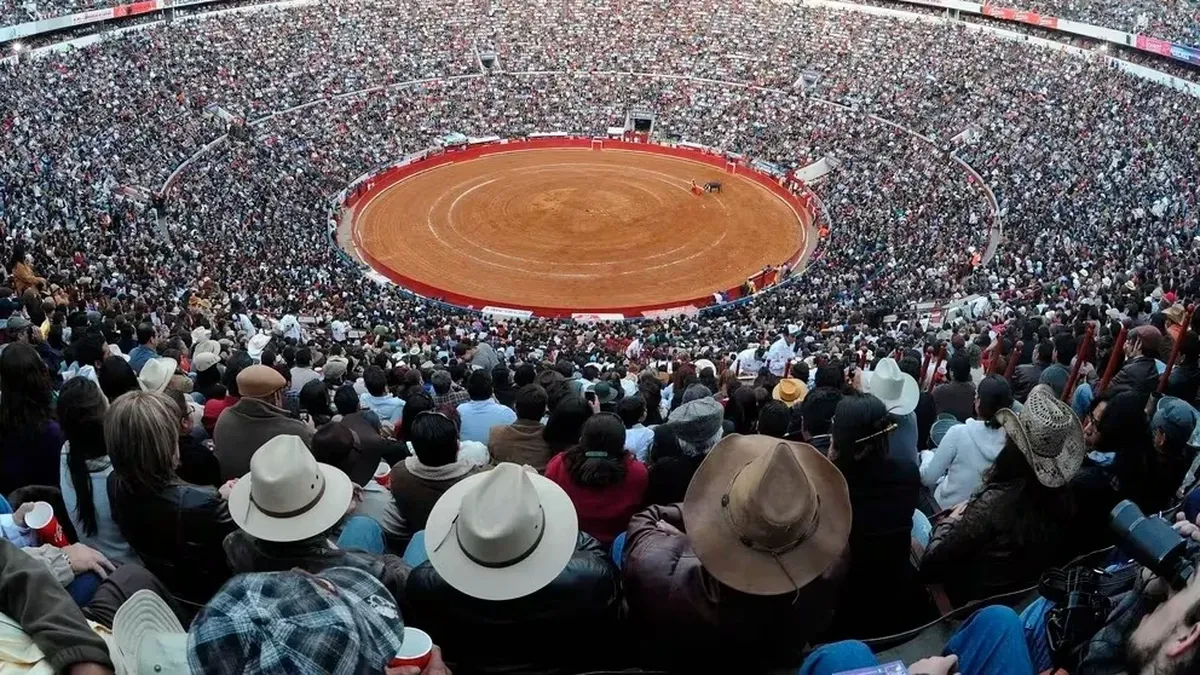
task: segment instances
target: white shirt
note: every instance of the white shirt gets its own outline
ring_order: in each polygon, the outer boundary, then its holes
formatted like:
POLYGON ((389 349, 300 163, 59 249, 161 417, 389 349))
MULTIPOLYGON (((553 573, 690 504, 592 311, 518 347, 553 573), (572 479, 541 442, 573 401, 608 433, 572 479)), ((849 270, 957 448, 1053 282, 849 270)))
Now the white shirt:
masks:
POLYGON ((644 463, 648 460, 648 452, 653 442, 654 436, 654 432, 652 428, 648 428, 639 423, 633 427, 626 430, 625 445, 628 450, 640 461, 644 463))
POLYGON ((783 376, 789 360, 794 360, 796 356, 795 345, 788 345, 784 336, 781 336, 778 340, 773 343, 765 355, 765 358, 772 374, 778 377, 783 376))
POLYGON ((333 339, 336 342, 344 342, 347 338, 348 327, 347 323, 340 320, 335 320, 331 323, 330 327, 333 339))
POLYGON ((759 359, 756 354, 758 347, 754 346, 742 351, 738 354, 736 364, 736 371, 740 376, 753 375, 757 375, 758 371, 763 367, 764 361, 759 359))
POLYGON ((284 338, 290 338, 294 339, 298 342, 302 341, 302 333, 300 324, 296 316, 288 314, 282 317, 278 327, 280 332, 284 338))
POLYGON ((235 315, 238 328, 244 335, 248 339, 255 336, 258 332, 248 315, 244 313, 235 315))

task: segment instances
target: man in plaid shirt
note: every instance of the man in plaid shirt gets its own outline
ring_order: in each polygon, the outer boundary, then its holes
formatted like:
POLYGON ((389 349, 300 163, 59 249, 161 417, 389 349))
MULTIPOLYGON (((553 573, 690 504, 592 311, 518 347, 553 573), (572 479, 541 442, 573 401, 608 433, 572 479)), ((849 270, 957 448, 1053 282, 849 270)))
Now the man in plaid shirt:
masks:
POLYGON ((437 370, 432 373, 430 380, 434 390, 434 399, 435 407, 439 409, 446 404, 456 408, 460 404, 471 399, 465 389, 453 383, 451 373, 446 370, 437 370))

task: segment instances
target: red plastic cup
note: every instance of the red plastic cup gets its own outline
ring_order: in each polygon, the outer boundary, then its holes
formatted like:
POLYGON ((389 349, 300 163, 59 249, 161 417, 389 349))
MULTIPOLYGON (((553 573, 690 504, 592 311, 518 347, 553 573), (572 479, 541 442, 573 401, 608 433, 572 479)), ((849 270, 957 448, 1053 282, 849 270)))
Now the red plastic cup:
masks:
POLYGON ((392 468, 387 462, 381 461, 378 466, 374 474, 374 480, 381 486, 386 488, 390 486, 390 479, 392 468))
POLYGON ((26 516, 25 521, 27 527, 36 531, 40 540, 45 544, 50 544, 56 547, 63 548, 70 545, 62 528, 55 517, 52 506, 46 502, 36 502, 33 508, 26 516))
POLYGON ((422 630, 408 626, 404 630, 404 639, 401 649, 389 663, 389 667, 395 668, 407 666, 419 668, 423 670, 429 665, 432 655, 433 642, 431 637, 422 630))

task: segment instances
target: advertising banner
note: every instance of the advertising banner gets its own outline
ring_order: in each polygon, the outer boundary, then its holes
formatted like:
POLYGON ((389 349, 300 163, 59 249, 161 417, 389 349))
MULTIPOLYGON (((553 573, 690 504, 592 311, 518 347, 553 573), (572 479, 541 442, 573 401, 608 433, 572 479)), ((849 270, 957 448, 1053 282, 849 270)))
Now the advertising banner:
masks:
POLYGON ((1004 20, 1015 21, 1051 29, 1058 29, 1058 18, 1026 10, 983 4, 983 14, 1004 20))
POLYGON ((1171 42, 1139 33, 1136 37, 1136 48, 1200 66, 1200 47, 1191 47, 1171 42))
POLYGON ((530 319, 533 315, 532 311, 493 306, 488 306, 482 307, 481 313, 489 317, 507 319, 530 319))

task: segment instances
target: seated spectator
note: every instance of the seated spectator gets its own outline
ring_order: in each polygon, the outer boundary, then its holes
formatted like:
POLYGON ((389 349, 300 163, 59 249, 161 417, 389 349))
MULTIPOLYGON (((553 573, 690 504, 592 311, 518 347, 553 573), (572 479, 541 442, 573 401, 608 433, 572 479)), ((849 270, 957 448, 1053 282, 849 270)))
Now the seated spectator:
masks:
POLYGON ((130 392, 111 405, 104 421, 104 437, 112 462, 113 471, 108 478, 108 492, 113 517, 121 532, 148 569, 167 586, 175 597, 202 605, 231 574, 220 542, 237 527, 230 518, 226 500, 233 484, 227 483, 219 489, 183 483, 175 473, 179 409, 166 395, 152 392, 130 392))
POLYGON ((578 444, 584 423, 594 414, 594 408, 580 395, 568 394, 559 399, 558 404, 551 406, 551 411, 543 430, 543 437, 549 448, 552 456, 578 444))
POLYGON ((758 672, 768 668, 798 666, 807 644, 814 643, 828 624, 844 572, 852 514, 845 481, 831 463, 806 444, 782 442, 764 435, 727 437, 708 454, 693 478, 683 505, 654 506, 633 516, 626 539, 618 539, 613 551, 623 562, 623 579, 632 630, 642 662, 681 672, 758 672))
POLYGON ((381 458, 391 464, 401 461, 410 454, 404 444, 384 434, 394 433, 390 427, 385 429, 375 413, 366 409, 361 409, 360 397, 351 384, 344 384, 335 391, 334 404, 339 416, 337 422, 355 432, 364 448, 368 446, 378 446, 381 458))
POLYGON ((381 422, 389 427, 394 427, 399 420, 405 402, 393 395, 387 388, 387 375, 381 367, 372 365, 364 371, 363 380, 367 392, 361 395, 360 399, 362 406, 376 414, 381 422))
MULTIPOLYGON (((833 388, 822 388, 813 390, 805 400, 801 408, 802 418, 802 435, 805 442, 810 444, 820 452, 827 456, 832 439, 831 432, 833 419, 838 404, 841 400, 843 395, 841 391, 833 388)), ((919 404, 916 412, 920 421, 921 412, 919 404)))
POLYGON ((513 409, 500 404, 493 398, 493 388, 491 376, 488 372, 476 370, 468 377, 467 390, 470 400, 457 406, 458 413, 462 422, 462 437, 464 441, 473 441, 486 444, 491 429, 496 426, 507 426, 518 419, 513 409))
POLYGON ((512 383, 511 373, 506 365, 500 364, 495 367, 491 372, 493 384, 493 390, 496 401, 502 405, 510 408, 514 407, 516 398, 518 393, 518 388, 512 383))
POLYGON ((128 362, 135 373, 140 374, 144 366, 149 360, 157 358, 156 346, 157 342, 154 325, 148 322, 138 323, 136 334, 138 344, 129 354, 128 362))
POLYGON ((156 357, 146 361, 138 376, 139 386, 144 391, 165 392, 171 378, 175 373, 178 367, 178 363, 174 358, 156 357))
POLYGON ((624 660, 618 650, 594 650, 596 636, 616 635, 620 600, 618 571, 601 544, 579 530, 573 505, 564 491, 550 480, 506 462, 492 470, 457 483, 440 498, 429 517, 427 530, 414 540, 405 558, 413 566, 406 589, 408 608, 405 618, 438 638, 449 666, 457 672, 484 673, 580 672, 624 660), (536 636, 537 648, 530 649, 530 636, 536 636))
POLYGON ((979 384, 974 403, 977 417, 952 427, 946 433, 936 451, 924 451, 920 472, 922 484, 934 490, 934 498, 940 509, 949 509, 968 499, 982 482, 982 477, 991 467, 1007 442, 1007 437, 995 415, 1001 410, 1012 407, 1012 392, 1008 382, 998 375, 989 375, 979 384))
MULTIPOLYGON (((1015 400, 1024 403, 1032 389, 1039 383, 1043 371, 1051 365, 1053 358, 1054 344, 1048 340, 1044 340, 1036 344, 1036 354, 1034 362, 1017 366, 1013 373, 1012 382, 1015 400)), ((1031 344, 1027 340, 1026 345, 1031 344)))
POLYGON ((362 486, 361 501, 351 515, 370 517, 376 521, 383 530, 388 551, 403 552, 412 534, 400 513, 390 490, 375 480, 373 474, 381 465, 377 454, 374 458, 375 463, 371 464, 371 452, 363 447, 357 434, 339 423, 333 423, 318 430, 314 435, 312 443, 312 453, 318 462, 340 468, 348 475, 354 484, 362 486))
POLYGON ((98 385, 88 379, 76 377, 67 381, 60 392, 57 404, 57 414, 65 439, 62 451, 60 486, 64 504, 79 541, 99 551, 118 564, 139 564, 140 560, 122 535, 113 519, 108 496, 107 479, 112 472, 111 460, 106 450, 103 429, 108 403, 98 385))
POLYGON ((756 431, 760 434, 786 440, 791 422, 791 409, 787 404, 777 400, 769 400, 760 408, 756 431))
MULTIPOLYGON (((917 430, 917 449, 927 449, 931 447, 930 436, 930 430, 936 419, 937 409, 932 393, 922 388, 920 392, 915 410, 917 430)), ((898 363, 899 369, 915 381, 921 380, 922 365, 920 353, 913 351, 904 356, 898 363)), ((836 403, 832 403, 835 408, 836 403)))
POLYGON ((214 435, 217 421, 223 412, 228 408, 236 404, 240 399, 240 392, 237 386, 237 378, 243 370, 253 364, 249 355, 245 352, 238 351, 232 355, 222 376, 222 383, 225 393, 222 397, 218 391, 213 391, 214 395, 206 399, 202 421, 205 430, 210 436, 214 435))
POLYGON ((330 405, 329 392, 324 382, 319 379, 311 379, 299 392, 299 399, 302 411, 302 417, 311 423, 316 429, 332 421, 335 414, 330 405))
POLYGON ((132 391, 136 391, 141 389, 138 377, 126 360, 120 357, 114 356, 104 359, 98 371, 96 380, 109 402, 113 402, 123 394, 132 391))
POLYGON ((34 348, 25 343, 12 343, 0 353, 0 496, 5 496, 22 487, 30 485, 59 486, 60 458, 64 438, 58 422, 53 419, 53 384, 48 369, 34 348))
POLYGON ((1052 356, 1052 364, 1047 367, 1040 376, 1039 383, 1046 384, 1052 388, 1057 396, 1061 397, 1070 377, 1071 364, 1075 357, 1077 350, 1077 344, 1075 338, 1066 330, 1062 330, 1053 339, 1054 350, 1052 356))
POLYGON ((290 372, 291 381, 290 390, 298 395, 309 382, 322 382, 322 375, 312 368, 312 350, 308 347, 302 347, 295 352, 295 363, 290 372))
MULTIPOLYGON (((1152 464, 1155 468, 1154 481, 1164 489, 1173 483, 1177 489, 1187 478, 1186 473, 1193 461, 1196 450, 1188 445, 1196 428, 1196 419, 1195 408, 1175 397, 1164 396, 1157 401, 1149 426, 1154 452, 1152 464)), ((1173 495, 1167 499, 1173 501, 1173 495)))
POLYGON ((1082 430, 1071 408, 1056 397, 1048 385, 1035 385, 1019 415, 1005 408, 995 414, 1009 440, 971 499, 958 507, 936 525, 921 562, 921 577, 928 582, 943 584, 952 603, 958 607, 970 601, 1034 585, 1045 568, 1066 562, 1075 552, 1071 534, 1076 512, 1067 484, 1082 464, 1085 451, 1082 430))
POLYGON ((1128 387, 1138 392, 1148 395, 1156 391, 1160 377, 1157 361, 1163 334, 1155 327, 1148 325, 1141 325, 1129 331, 1125 345, 1126 362, 1109 385, 1114 388, 1128 387))
POLYGON ((192 426, 193 421, 191 403, 181 392, 168 389, 166 393, 178 407, 180 417, 178 434, 179 442, 179 464, 176 471, 180 479, 191 484, 218 487, 222 484, 220 465, 213 451, 212 441, 199 429, 192 426))
POLYGON ((639 395, 624 397, 618 404, 616 412, 625 426, 625 446, 639 461, 644 462, 648 461, 649 450, 653 442, 654 435, 653 429, 645 427, 644 423, 647 418, 647 408, 645 400, 639 395))
POLYGON ((394 466, 391 474, 390 487, 400 513, 412 533, 424 529, 430 511, 441 496, 452 486, 469 476, 487 470, 486 462, 480 462, 460 456, 458 427, 448 416, 439 412, 427 411, 419 414, 412 424, 409 442, 414 454, 394 466))
MULTIPOLYGON (((653 504, 669 504, 681 501, 696 469, 708 453, 722 438, 723 407, 710 396, 696 391, 700 397, 688 400, 671 412, 666 423, 655 428, 655 440, 650 452, 649 475, 650 482, 647 493, 647 502, 653 504)), ((689 399, 689 392, 684 392, 683 399, 689 399)), ((708 391, 700 387, 701 392, 708 391)))
POLYGON ((884 403, 886 409, 897 427, 886 435, 889 440, 889 454, 896 459, 912 463, 915 469, 919 464, 918 451, 919 436, 917 428, 918 423, 915 411, 920 399, 920 388, 915 379, 899 368, 899 364, 893 358, 885 358, 880 360, 874 371, 862 374, 861 379, 863 391, 872 394, 884 403))
POLYGON ((555 456, 546 467, 546 477, 558 484, 571 498, 579 518, 579 527, 606 546, 610 545, 615 537, 625 530, 632 515, 642 507, 648 480, 647 468, 625 449, 625 428, 619 417, 612 413, 600 413, 589 418, 582 431, 579 444, 555 456))
POLYGON ((952 415, 960 422, 964 422, 971 417, 974 412, 974 403, 976 396, 975 385, 971 377, 970 361, 965 353, 959 352, 950 357, 948 364, 949 381, 935 387, 932 393, 938 415, 948 413, 952 415))
MULTIPOLYGON (((723 427, 725 433, 737 433, 745 435, 755 433, 759 414, 757 398, 754 390, 748 387, 738 387, 733 390, 733 395, 725 403, 725 419, 723 427)), ((798 411, 799 404, 792 403, 792 409, 798 411)))
POLYGON ((222 413, 213 433, 215 453, 221 465, 222 477, 226 480, 237 478, 249 472, 249 464, 254 452, 275 436, 288 434, 299 436, 306 444, 310 442, 314 429, 300 420, 293 419, 283 407, 282 395, 287 381, 276 369, 262 365, 251 365, 237 374, 237 386, 241 399, 222 413))
POLYGON ((399 603, 403 597, 407 568, 398 556, 386 555, 383 531, 377 522, 366 516, 349 516, 361 500, 348 476, 335 466, 319 464, 301 438, 281 434, 273 438, 255 453, 251 461, 251 472, 237 482, 229 496, 230 512, 239 529, 224 538, 224 548, 231 567, 236 574, 269 571, 286 571, 297 567, 315 574, 334 567, 355 567, 377 577, 399 603))
POLYGON ((551 455, 550 447, 543 436, 544 427, 541 422, 546 413, 547 397, 545 390, 537 384, 527 384, 518 391, 514 403, 517 420, 506 426, 495 426, 490 429, 487 441, 487 448, 493 465, 505 462, 531 466, 540 472, 544 472, 551 455))
POLYGON ((434 399, 435 405, 439 408, 444 405, 456 406, 471 399, 465 390, 455 383, 450 372, 446 370, 435 370, 430 377, 430 383, 433 388, 434 399))

